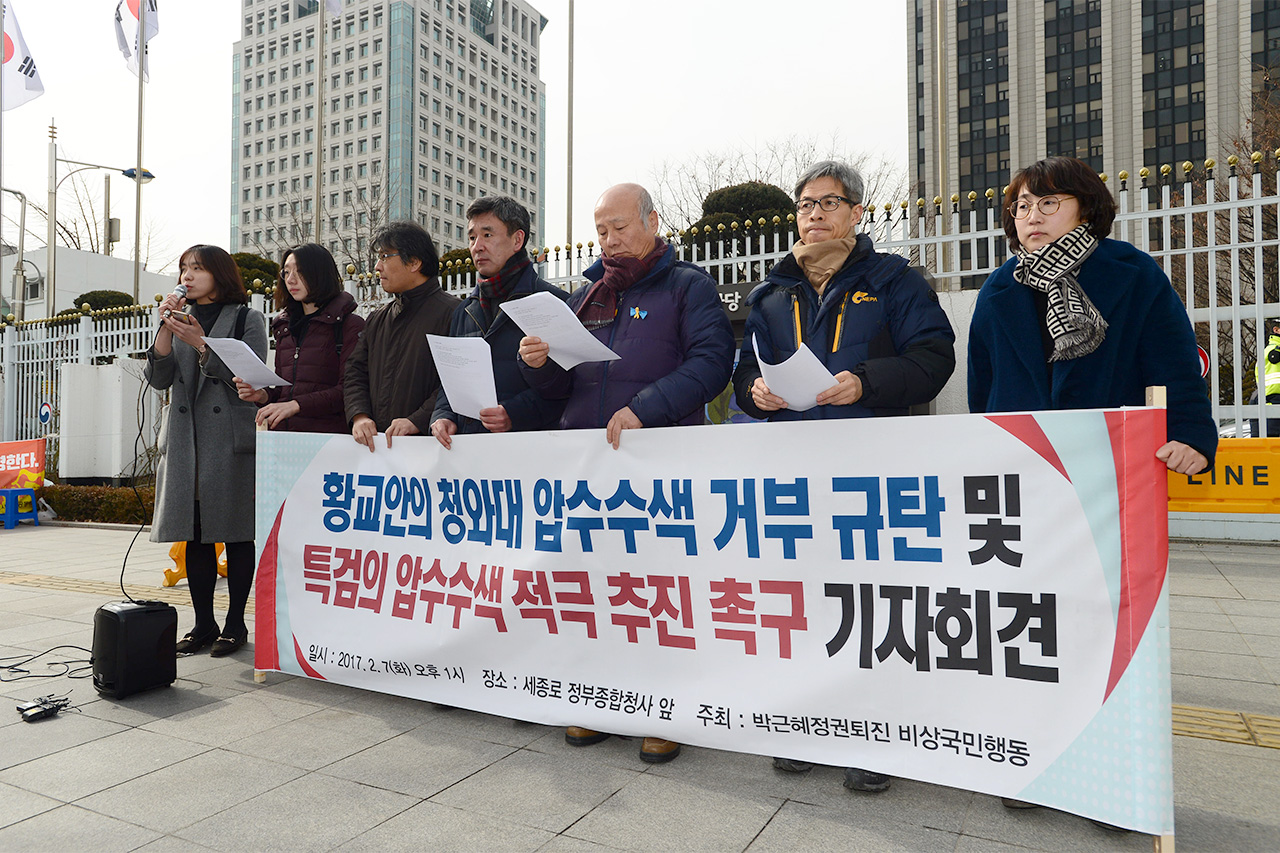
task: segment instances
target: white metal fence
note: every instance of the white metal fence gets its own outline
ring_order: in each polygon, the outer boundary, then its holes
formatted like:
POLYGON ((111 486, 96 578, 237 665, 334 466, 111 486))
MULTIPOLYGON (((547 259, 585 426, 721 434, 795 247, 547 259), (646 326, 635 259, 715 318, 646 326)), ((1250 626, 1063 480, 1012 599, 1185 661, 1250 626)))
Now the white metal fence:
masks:
MULTIPOLYGON (((1266 341, 1257 335, 1267 318, 1280 316, 1280 194, 1276 189, 1280 172, 1257 171, 1240 178, 1233 166, 1227 178, 1185 170, 1182 182, 1170 181, 1170 174, 1152 183, 1145 174, 1135 188, 1121 172, 1114 236, 1150 253, 1163 267, 1183 299, 1200 342, 1210 356, 1209 386, 1215 414, 1225 434, 1240 435, 1250 420, 1280 419, 1280 405, 1250 404, 1250 392, 1255 386, 1254 366, 1266 341)), ((4 386, 3 437, 7 440, 47 437, 55 454, 60 411, 58 366, 65 362, 91 363, 99 359, 142 356, 155 335, 155 307, 98 311, 82 316, 7 325, 0 332, 4 386)), ((974 288, 1007 258, 1005 236, 1000 224, 998 191, 960 197, 869 207, 860 227, 874 237, 879 250, 902 254, 926 270, 941 291, 974 288)), ((683 259, 702 266, 720 286, 760 280, 789 250, 795 235, 790 225, 755 222, 708 234, 667 234, 683 259)), ((582 271, 597 260, 595 247, 590 244, 550 249, 539 262, 540 273, 550 282, 570 290, 582 284, 582 271)), ((386 298, 374 279, 369 277, 347 282, 365 315, 386 298)), ((475 286, 475 270, 469 266, 443 270, 442 281, 448 291, 462 295, 475 286)), ((266 312, 266 299, 254 295, 253 306, 266 312)))

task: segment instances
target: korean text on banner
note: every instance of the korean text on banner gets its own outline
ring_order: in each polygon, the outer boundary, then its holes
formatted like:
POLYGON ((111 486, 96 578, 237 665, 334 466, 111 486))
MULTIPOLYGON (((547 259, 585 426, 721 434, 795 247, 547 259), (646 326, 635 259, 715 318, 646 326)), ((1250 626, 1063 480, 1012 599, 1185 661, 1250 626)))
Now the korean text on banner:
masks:
POLYGON ((1136 409, 658 429, 626 432, 617 452, 595 431, 456 436, 452 452, 430 439, 404 438, 371 454, 346 437, 258 433, 257 667, 535 721, 869 769, 1048 805, 1152 834, 1172 832, 1172 750, 1169 691, 1166 477, 1154 454, 1164 439, 1161 410, 1136 409))

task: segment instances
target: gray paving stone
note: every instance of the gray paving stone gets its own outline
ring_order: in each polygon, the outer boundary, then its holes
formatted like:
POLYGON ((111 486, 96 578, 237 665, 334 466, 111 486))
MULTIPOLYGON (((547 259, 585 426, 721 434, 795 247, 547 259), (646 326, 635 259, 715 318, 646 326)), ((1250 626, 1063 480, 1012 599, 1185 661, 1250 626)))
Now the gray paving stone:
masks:
POLYGON ((1280 815, 1276 808, 1280 801, 1280 750, 1187 737, 1174 737, 1174 786, 1176 806, 1192 806, 1272 825, 1280 840, 1280 815))
POLYGON ((1280 658, 1280 637, 1244 633, 1240 635, 1246 644, 1254 654, 1264 659, 1269 658, 1280 658))
POLYGON ((888 790, 877 794, 850 791, 843 786, 843 768, 818 766, 804 778, 791 795, 793 799, 849 815, 851 819, 874 822, 888 818, 900 823, 909 823, 950 832, 960 832, 975 794, 967 791, 896 777, 888 790))
POLYGON ((194 757, 82 799, 77 805, 161 832, 170 833, 240 804, 249 799, 287 783, 301 775, 299 770, 221 749, 211 749, 194 757))
POLYGON ((174 836, 164 836, 137 849, 134 853, 204 853, 212 849, 174 836))
POLYGON ((1242 596, 1252 600, 1268 601, 1280 603, 1280 583, 1272 581, 1251 581, 1233 580, 1233 584, 1240 592, 1242 596))
POLYGON ((1248 655, 1254 654, 1240 634, 1233 633, 1184 629, 1172 627, 1170 633, 1172 650, 1185 650, 1248 655))
POLYGON ((552 727, 460 708, 453 711, 438 713, 428 724, 444 735, 456 734, 466 737, 514 747, 523 747, 541 738, 552 731, 552 727))
POLYGON ((1231 616, 1248 616, 1280 618, 1280 602, 1247 600, 1222 600, 1217 602, 1221 611, 1231 616))
POLYGON ((403 733, 403 726, 340 708, 317 708, 307 715, 230 744, 226 748, 261 758, 308 770, 319 769, 403 733))
POLYGON ((688 783, 643 774, 565 831, 565 835, 632 850, 741 851, 756 837, 782 805, 783 800, 744 793, 733 794, 701 788, 688 783))
POLYGON ((4 827, 57 807, 61 805, 58 801, 0 782, 0 827, 4 827))
POLYGON ((331 706, 352 701, 355 695, 365 691, 354 688, 322 680, 295 676, 276 672, 267 672, 265 683, 259 687, 275 696, 301 702, 305 702, 321 706, 331 706))
POLYGON ((1280 637, 1280 616, 1254 616, 1234 615, 1229 617, 1235 627, 1240 633, 1255 634, 1280 637))
MULTIPOLYGON (((85 743, 123 731, 125 727, 117 724, 75 713, 62 713, 55 717, 32 723, 19 722, 5 727, 3 747, 0 751, 0 769, 11 767, 85 743)), ((6 716, 15 712, 6 711, 6 716)))
POLYGON ((69 802, 186 759, 208 748, 200 745, 138 729, 130 729, 98 739, 0 771, 0 781, 65 802, 69 802))
POLYGON ((622 848, 612 847, 564 835, 558 835, 538 849, 538 853, 609 853, 622 848))
POLYGON ((55 809, 43 812, 25 820, 0 829, 0 851, 56 851, 60 853, 91 850, 95 853, 107 853, 131 851, 159 837, 156 832, 71 805, 63 805, 55 809))
POLYGON ((147 729, 213 746, 222 746, 305 715, 313 710, 310 706, 274 697, 262 692, 249 692, 145 724, 147 729))
POLYGON ((1171 657, 1172 673, 1241 681, 1267 683, 1272 683, 1271 678, 1257 657, 1251 654, 1226 654, 1214 652, 1173 649, 1171 657))
POLYGON ((1218 614, 1223 612, 1219 607, 1217 599, 1199 596, 1171 594, 1170 598, 1171 624, 1177 628, 1181 612, 1198 612, 1218 614))
POLYGON ((320 773, 407 794, 425 799, 479 771, 513 752, 513 747, 452 735, 446 736, 430 726, 420 726, 325 767, 320 773))
POLYGON ((205 707, 220 702, 238 694, 233 691, 213 687, 180 677, 173 685, 128 696, 121 700, 102 698, 82 706, 82 712, 86 715, 131 726, 142 726, 148 723, 205 707))
POLYGON ((1181 629, 1207 631, 1229 632, 1234 633, 1239 631, 1230 617, 1223 613, 1182 612, 1175 617, 1171 616, 1171 627, 1175 626, 1181 629))
POLYGON ((648 771, 649 775, 660 776, 686 782, 709 790, 738 791, 777 798, 796 798, 800 790, 807 790, 806 779, 813 771, 797 774, 774 769, 772 757, 705 748, 683 746, 681 755, 670 763, 653 765, 648 771))
POLYGON ((988 839, 962 836, 955 849, 955 853, 1026 853, 1030 848, 1002 843, 988 839))
POLYGON ((785 853, 801 850, 811 853, 845 853, 850 850, 873 850, 879 853, 920 853, 953 851, 959 840, 958 834, 899 823, 886 816, 874 821, 850 820, 848 815, 837 810, 826 809, 804 803, 787 802, 746 849, 750 853, 785 853))
POLYGON ((637 778, 642 772, 582 762, 570 756, 561 757, 520 750, 431 797, 432 802, 556 832, 562 831, 637 778), (556 785, 546 784, 550 778, 557 779, 556 785))
POLYGON ((1217 598, 1241 598, 1240 594, 1228 580, 1222 577, 1203 578, 1193 577, 1174 576, 1170 583, 1170 593, 1179 596, 1195 596, 1217 598))
POLYGON ((1179 675, 1172 680, 1172 702, 1181 704, 1280 716, 1280 689, 1274 685, 1188 675, 1179 675))
POLYGON ((215 848, 225 847, 227 840, 242 837, 247 828, 270 826, 270 833, 254 833, 251 846, 256 851, 329 850, 382 823, 416 804, 415 798, 393 792, 317 774, 311 774, 280 786, 175 833, 184 839, 215 848))
POLYGON ((1206 853, 1275 853, 1280 830, 1274 823, 1265 823, 1220 813, 1214 810, 1190 806, 1180 806, 1175 813, 1175 843, 1177 849, 1199 851, 1206 853))
MULTIPOLYGON (((358 853, 363 850, 372 853, 418 853, 425 850, 447 853, 472 853, 476 851, 527 851, 560 849, 564 851, 593 850, 597 853, 606 853, 607 848, 596 846, 585 848, 554 848, 548 845, 557 839, 549 832, 532 827, 427 801, 414 806, 336 848, 343 853, 358 853)), ((587 844, 575 840, 573 844, 587 844)))
POLYGON ((977 794, 965 819, 963 832, 970 840, 967 850, 984 850, 983 843, 990 841, 1018 847, 1062 853, 1100 853, 1104 851, 1129 851, 1147 853, 1152 849, 1151 836, 1135 833, 1114 833, 1097 827, 1085 818, 1046 808, 1026 809, 1008 809, 1002 806, 999 798, 977 794))

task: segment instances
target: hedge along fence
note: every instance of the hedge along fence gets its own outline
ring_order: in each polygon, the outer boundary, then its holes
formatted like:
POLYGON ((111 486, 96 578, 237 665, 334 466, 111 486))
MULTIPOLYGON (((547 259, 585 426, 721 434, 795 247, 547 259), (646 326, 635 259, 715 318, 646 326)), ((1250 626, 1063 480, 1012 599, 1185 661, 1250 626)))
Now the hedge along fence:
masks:
POLYGON ((37 498, 43 498, 62 520, 128 524, 150 523, 154 509, 154 489, 150 487, 138 487, 137 492, 127 487, 48 485, 36 490, 37 498), (139 507, 139 495, 144 505, 139 507))

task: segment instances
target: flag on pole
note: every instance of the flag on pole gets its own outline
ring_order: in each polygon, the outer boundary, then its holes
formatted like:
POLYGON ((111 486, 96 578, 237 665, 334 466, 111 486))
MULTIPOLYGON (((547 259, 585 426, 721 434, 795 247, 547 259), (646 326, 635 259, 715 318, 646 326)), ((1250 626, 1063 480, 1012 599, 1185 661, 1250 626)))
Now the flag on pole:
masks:
POLYGON ((27 47, 11 4, 3 3, 3 62, 0 68, 0 84, 3 88, 1 100, 5 111, 14 108, 45 93, 34 61, 27 47))
POLYGON ((341 16, 342 12, 342 0, 325 0, 327 10, 334 16, 341 16))
MULTIPOLYGON (((146 41, 153 39, 159 32, 158 19, 157 0, 119 0, 114 17, 114 24, 118 47, 128 62, 128 68, 133 74, 138 74, 138 22, 141 2, 146 2, 146 41), (126 7, 129 15, 133 19, 130 23, 134 31, 132 42, 128 40, 124 27, 126 18, 124 11, 126 7)), ((149 83, 149 63, 144 60, 143 77, 149 83)))

